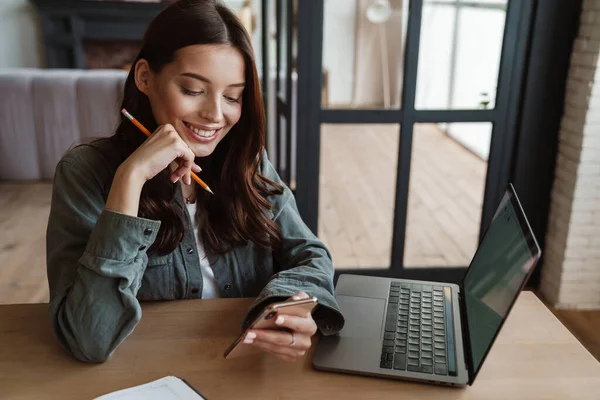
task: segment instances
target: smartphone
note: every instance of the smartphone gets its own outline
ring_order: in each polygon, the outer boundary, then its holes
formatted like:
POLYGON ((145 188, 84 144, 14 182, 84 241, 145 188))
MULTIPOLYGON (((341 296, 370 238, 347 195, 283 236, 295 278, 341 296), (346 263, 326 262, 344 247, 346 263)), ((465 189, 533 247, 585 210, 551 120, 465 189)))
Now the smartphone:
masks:
POLYGON ((262 311, 249 326, 224 352, 224 358, 228 359, 255 354, 261 351, 250 345, 244 345, 243 340, 248 331, 252 329, 260 329, 289 330, 274 323, 279 312, 283 314, 297 316, 303 316, 308 313, 312 313, 318 304, 317 297, 312 297, 307 299, 295 300, 288 300, 281 302, 271 304, 264 309, 262 311))

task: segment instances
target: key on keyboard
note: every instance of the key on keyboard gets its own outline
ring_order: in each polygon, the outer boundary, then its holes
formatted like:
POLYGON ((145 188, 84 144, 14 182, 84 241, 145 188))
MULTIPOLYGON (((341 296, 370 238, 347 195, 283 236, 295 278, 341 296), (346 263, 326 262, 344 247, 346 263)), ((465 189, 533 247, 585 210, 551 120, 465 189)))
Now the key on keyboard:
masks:
POLYGON ((452 316, 452 309, 451 288, 439 286, 391 282, 386 314, 384 340, 382 349, 380 367, 387 369, 403 370, 440 375, 456 375, 456 365, 452 316))

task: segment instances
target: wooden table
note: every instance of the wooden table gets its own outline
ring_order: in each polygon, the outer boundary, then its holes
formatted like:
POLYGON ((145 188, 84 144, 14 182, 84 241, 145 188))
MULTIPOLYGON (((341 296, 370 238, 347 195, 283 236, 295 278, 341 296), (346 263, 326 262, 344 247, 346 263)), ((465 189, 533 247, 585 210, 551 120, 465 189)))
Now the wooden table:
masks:
POLYGON ((600 365, 538 299, 531 292, 524 292, 521 296, 473 386, 462 389, 449 388, 381 379, 315 371, 311 366, 312 354, 295 364, 286 364, 268 356, 256 360, 232 361, 223 359, 222 353, 238 332, 241 319, 250 303, 250 299, 197 300, 148 304, 143 307, 143 318, 136 330, 118 349, 111 360, 103 364, 89 365, 75 361, 60 348, 51 331, 47 314, 47 305, 0 305, 0 399, 90 399, 105 393, 151 381, 167 375, 182 376, 211 400, 220 399, 440 399, 600 399, 600 365))

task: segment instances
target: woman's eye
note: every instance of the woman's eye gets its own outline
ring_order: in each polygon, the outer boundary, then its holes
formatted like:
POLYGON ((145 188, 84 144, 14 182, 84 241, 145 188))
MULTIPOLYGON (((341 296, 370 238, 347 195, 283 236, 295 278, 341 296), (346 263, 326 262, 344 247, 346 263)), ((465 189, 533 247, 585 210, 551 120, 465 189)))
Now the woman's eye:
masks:
POLYGON ((197 96, 202 94, 204 92, 200 91, 192 91, 182 87, 181 90, 183 94, 191 96, 197 96))
POLYGON ((227 101, 231 103, 238 103, 240 102, 240 98, 234 98, 226 96, 224 96, 227 101))

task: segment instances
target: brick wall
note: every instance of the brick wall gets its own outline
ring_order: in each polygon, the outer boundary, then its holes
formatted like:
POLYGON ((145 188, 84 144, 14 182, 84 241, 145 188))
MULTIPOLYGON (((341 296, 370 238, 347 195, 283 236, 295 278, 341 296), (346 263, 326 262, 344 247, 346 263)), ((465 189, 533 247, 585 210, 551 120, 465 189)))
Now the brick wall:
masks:
POLYGON ((574 44, 568 78, 564 112, 559 135, 559 148, 552 194, 548 231, 544 251, 545 263, 542 271, 541 288, 542 294, 558 308, 578 308, 583 309, 600 308, 600 67, 599 62, 600 40, 600 0, 584 0, 578 36, 574 44))

